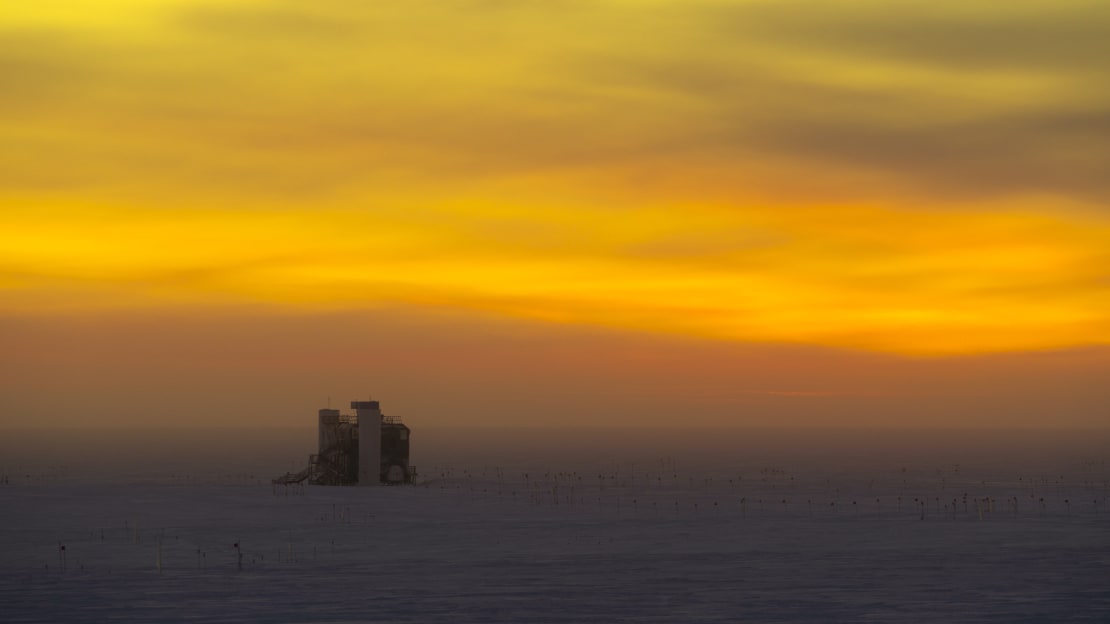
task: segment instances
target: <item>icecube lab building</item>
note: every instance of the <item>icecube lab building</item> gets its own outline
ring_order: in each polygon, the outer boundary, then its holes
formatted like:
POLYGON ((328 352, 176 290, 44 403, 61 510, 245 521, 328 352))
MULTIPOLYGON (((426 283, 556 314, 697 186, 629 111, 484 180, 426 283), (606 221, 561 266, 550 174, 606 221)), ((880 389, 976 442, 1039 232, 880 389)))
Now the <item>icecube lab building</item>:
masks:
POLYGON ((415 474, 415 468, 409 464, 410 430, 398 417, 383 416, 378 400, 351 401, 354 414, 341 414, 339 409, 324 408, 318 411, 318 452, 310 456, 309 467, 300 473, 284 477, 282 482, 301 482, 306 479, 313 485, 367 485, 411 483, 415 474))

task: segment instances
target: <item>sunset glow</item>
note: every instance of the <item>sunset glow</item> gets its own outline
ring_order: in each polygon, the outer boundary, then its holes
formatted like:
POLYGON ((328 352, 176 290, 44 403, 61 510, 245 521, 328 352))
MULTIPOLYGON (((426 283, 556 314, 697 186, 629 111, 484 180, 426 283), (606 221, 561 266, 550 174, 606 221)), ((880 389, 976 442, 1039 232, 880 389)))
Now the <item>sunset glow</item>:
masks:
POLYGON ((257 302, 317 309, 348 309, 385 303, 458 307, 514 316, 725 339, 800 342, 916 353, 987 351, 1066 346, 1110 341, 1110 296, 1103 261, 1110 246, 1110 227, 1033 213, 941 212, 893 213, 889 210, 843 208, 774 210, 689 206, 616 211, 565 208, 527 210, 521 216, 477 203, 463 207, 387 214, 351 209, 270 212, 193 210, 54 209, 55 219, 42 220, 43 209, 6 212, 9 309, 27 312, 167 306, 178 302, 218 304, 257 302))
MULTIPOLYGON (((909 356, 970 356, 1110 346, 1110 142, 1105 140, 1110 97, 1110 9, 1105 3, 1031 0, 1009 4, 965 2, 650 1, 504 3, 119 0, 94 3, 45 0, 3 8, 0 26, 0 312, 5 319, 94 317, 109 322, 182 310, 212 320, 245 306, 275 314, 326 315, 378 310, 451 311, 489 319, 735 344, 781 344, 909 356)), ((767 388, 766 392, 808 392, 806 388, 767 388)))

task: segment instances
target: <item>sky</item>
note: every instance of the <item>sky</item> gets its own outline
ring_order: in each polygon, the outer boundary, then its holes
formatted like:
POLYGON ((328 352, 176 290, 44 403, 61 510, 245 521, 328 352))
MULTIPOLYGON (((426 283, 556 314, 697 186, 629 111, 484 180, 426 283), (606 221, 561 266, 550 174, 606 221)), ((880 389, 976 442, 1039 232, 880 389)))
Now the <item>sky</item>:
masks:
POLYGON ((317 407, 372 396, 415 425, 852 426, 1110 426, 1110 78, 1110 4, 1078 1, 689 0, 316 2, 225 0, 41 0, 0 10, 0 426, 76 426, 312 424, 317 407))

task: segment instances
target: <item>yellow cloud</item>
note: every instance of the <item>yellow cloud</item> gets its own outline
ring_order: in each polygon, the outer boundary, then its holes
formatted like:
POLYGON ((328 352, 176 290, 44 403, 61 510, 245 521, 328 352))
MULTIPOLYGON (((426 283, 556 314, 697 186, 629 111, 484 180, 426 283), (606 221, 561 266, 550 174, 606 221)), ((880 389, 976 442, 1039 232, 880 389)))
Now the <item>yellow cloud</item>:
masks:
POLYGON ((371 211, 330 209, 313 212, 175 211, 55 208, 51 221, 40 219, 42 206, 4 220, 5 244, 0 263, 9 275, 21 275, 26 287, 9 289, 4 296, 9 309, 44 307, 42 297, 77 283, 103 297, 129 291, 121 306, 162 305, 183 301, 233 303, 260 301, 282 306, 344 308, 391 303, 471 308, 504 314, 738 340, 806 342, 916 353, 940 353, 1024 349, 1110 342, 1110 294, 1106 271, 1110 224, 1096 220, 1084 223, 1025 213, 910 213, 871 208, 782 211, 679 206, 627 212, 582 208, 534 211, 433 209, 384 217, 371 211), (547 238, 530 235, 529 231, 549 231, 547 238))
POLYGON ((0 298, 7 309, 28 312, 255 301, 278 307, 362 307, 386 302, 471 308, 512 315, 740 340, 805 342, 917 353, 946 353, 1040 348, 1108 342, 1107 146, 1090 140, 1105 130, 1106 83, 1104 9, 1089 3, 1027 3, 1002 17, 957 1, 891 8, 887 2, 724 2, 366 3, 119 1, 91 4, 55 0, 6 8, 0 45, 0 298))

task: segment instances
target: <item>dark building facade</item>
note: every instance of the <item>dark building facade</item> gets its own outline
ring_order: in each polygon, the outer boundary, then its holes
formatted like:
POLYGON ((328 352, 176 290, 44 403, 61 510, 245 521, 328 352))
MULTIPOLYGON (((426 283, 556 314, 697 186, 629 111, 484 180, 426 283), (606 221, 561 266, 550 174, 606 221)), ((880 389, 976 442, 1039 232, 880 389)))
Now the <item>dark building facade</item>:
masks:
POLYGON ((397 417, 382 416, 379 402, 371 400, 351 402, 355 414, 343 414, 337 409, 319 409, 318 452, 310 456, 309 466, 302 472, 275 479, 275 483, 298 483, 307 479, 313 485, 367 485, 412 483, 416 471, 410 462, 410 442, 411 430, 397 417))

